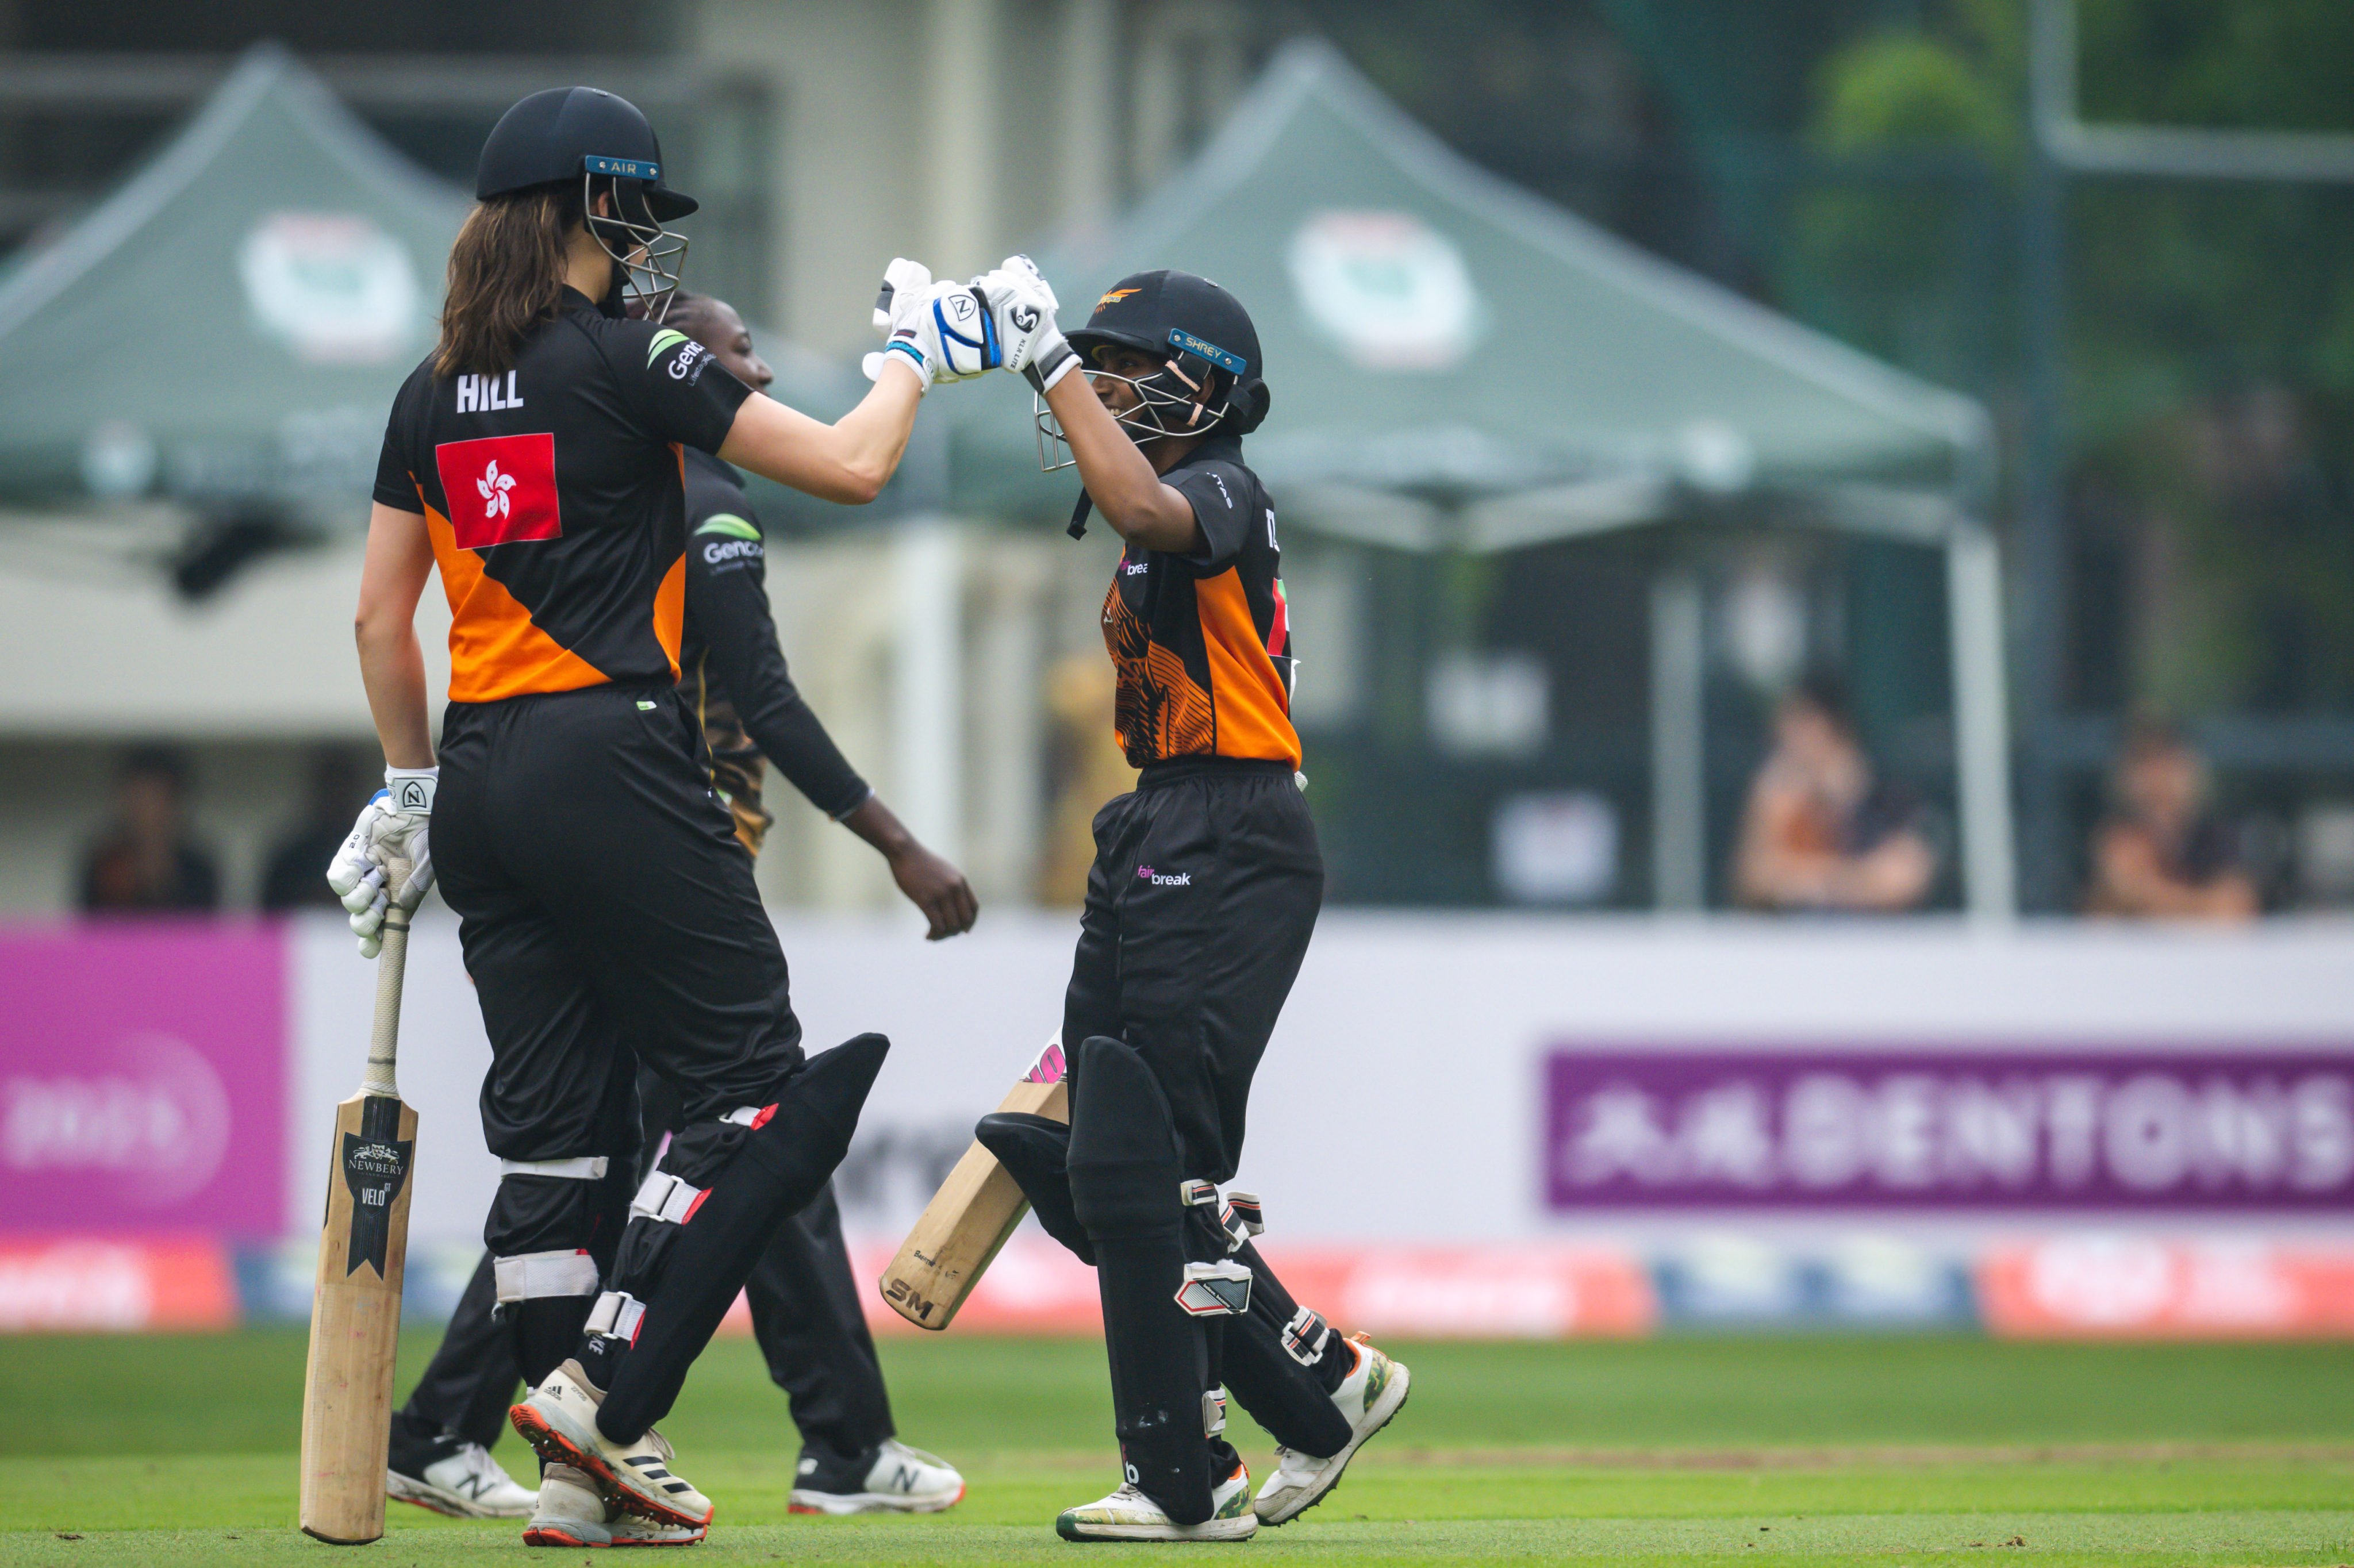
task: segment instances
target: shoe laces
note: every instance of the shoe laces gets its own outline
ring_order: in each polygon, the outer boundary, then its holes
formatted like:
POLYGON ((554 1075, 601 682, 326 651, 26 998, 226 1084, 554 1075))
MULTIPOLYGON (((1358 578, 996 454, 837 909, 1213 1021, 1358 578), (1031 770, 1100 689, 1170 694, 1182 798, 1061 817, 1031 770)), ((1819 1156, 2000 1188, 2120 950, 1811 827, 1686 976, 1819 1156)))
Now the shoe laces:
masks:
POLYGON ((908 1458, 943 1469, 952 1467, 936 1455, 914 1447, 896 1438, 885 1438, 880 1446, 884 1453, 908 1458))

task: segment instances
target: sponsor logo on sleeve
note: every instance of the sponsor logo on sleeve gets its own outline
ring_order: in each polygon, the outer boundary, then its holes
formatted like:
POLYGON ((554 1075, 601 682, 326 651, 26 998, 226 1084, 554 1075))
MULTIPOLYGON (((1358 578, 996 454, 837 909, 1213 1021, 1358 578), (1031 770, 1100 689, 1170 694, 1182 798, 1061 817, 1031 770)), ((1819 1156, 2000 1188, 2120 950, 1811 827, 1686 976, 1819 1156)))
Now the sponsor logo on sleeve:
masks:
POLYGON ((670 360, 665 368, 670 378, 690 385, 697 384, 704 370, 716 358, 708 348, 674 328, 664 328, 658 331, 650 342, 647 363, 649 370, 667 355, 670 360))
POLYGON ((764 560, 764 545, 758 528, 748 520, 731 514, 716 514, 695 529, 705 564, 714 567, 734 567, 764 560))

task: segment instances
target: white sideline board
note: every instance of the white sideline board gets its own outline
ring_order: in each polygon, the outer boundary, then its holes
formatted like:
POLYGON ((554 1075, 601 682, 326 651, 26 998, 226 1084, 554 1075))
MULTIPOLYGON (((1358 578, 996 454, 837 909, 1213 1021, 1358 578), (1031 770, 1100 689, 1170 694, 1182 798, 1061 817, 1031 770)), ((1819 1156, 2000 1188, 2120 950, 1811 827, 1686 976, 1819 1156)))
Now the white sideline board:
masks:
MULTIPOLYGON (((1543 1206, 1541 1064, 1551 1047, 1581 1041, 1625 1049, 2213 1050, 2338 1049, 2354 1041, 2354 922, 2296 920, 2231 931, 2032 922, 2003 934, 1938 920, 1851 923, 1328 912, 1257 1078, 1240 1185, 1263 1195, 1272 1235, 1295 1244, 1558 1238, 1602 1228, 1629 1237, 1725 1221, 1700 1215, 1555 1218, 1543 1206)), ((1058 1025, 1076 916, 991 912, 972 935, 935 945, 896 917, 778 915, 798 1012, 812 1051, 873 1028, 894 1041, 842 1180, 847 1226, 861 1238, 896 1240, 985 1113, 1058 1025)), ((437 905, 419 920, 410 957, 399 1075, 404 1095, 420 1112, 411 1236, 425 1245, 475 1242, 497 1171, 481 1141, 475 1100, 489 1053, 450 916, 437 905)), ((316 1225, 316 1129, 356 1079, 374 977, 333 915, 302 921, 294 939, 288 1234, 316 1225)), ((2344 1213, 2296 1224, 2354 1230, 2344 1213)), ((1744 1228, 1819 1222, 1740 1218, 1744 1228)))

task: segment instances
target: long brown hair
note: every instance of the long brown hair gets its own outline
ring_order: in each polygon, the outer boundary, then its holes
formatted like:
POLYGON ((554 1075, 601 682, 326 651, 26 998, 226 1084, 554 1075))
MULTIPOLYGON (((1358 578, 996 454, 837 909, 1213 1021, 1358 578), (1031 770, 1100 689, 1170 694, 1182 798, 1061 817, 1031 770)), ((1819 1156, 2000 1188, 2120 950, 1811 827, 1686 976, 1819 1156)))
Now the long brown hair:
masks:
POLYGON ((445 377, 465 373, 493 375, 506 372, 528 331, 555 315, 562 290, 569 234, 583 218, 580 190, 575 185, 542 185, 478 202, 464 221, 449 255, 446 294, 434 364, 435 375, 445 377))

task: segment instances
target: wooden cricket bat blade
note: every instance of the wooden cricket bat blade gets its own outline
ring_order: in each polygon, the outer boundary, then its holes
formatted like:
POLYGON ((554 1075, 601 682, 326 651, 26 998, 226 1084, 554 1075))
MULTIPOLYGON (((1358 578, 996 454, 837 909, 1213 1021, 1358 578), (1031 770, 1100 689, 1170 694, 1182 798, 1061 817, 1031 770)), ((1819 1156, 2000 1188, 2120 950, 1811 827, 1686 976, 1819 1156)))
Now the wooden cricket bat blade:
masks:
MULTIPOLYGON (((945 1330, 1029 1208, 1018 1183, 978 1140, 970 1144, 921 1214, 877 1283, 885 1301, 907 1320, 924 1330, 945 1330)), ((1064 1059, 1059 1039, 1052 1043, 996 1108, 1001 1112, 1029 1113, 1067 1122, 1069 1116, 1064 1059)))
POLYGON ((331 1543, 359 1545, 384 1534, 386 1468, 411 1192, 409 1179, 417 1124, 417 1112, 395 1096, 360 1094, 341 1103, 338 1108, 311 1325, 302 1436, 299 1521, 304 1533, 331 1543))

